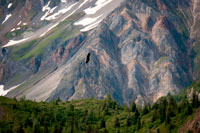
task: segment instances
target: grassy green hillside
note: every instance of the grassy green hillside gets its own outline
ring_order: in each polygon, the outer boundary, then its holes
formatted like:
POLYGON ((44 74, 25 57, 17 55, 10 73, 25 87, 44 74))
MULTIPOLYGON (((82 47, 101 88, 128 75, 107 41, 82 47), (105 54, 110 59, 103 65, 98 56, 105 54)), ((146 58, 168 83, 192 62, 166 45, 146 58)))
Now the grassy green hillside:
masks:
POLYGON ((64 21, 50 31, 43 37, 31 41, 19 46, 15 46, 11 48, 12 54, 12 59, 16 61, 24 60, 27 59, 31 59, 34 57, 41 57, 50 46, 52 47, 55 45, 61 44, 73 37, 79 34, 79 29, 74 27, 70 26, 69 25, 77 20, 83 16, 85 14, 82 12, 80 13, 74 14, 72 15, 64 21))
MULTIPOLYGON (((160 98, 154 105, 150 106, 146 106, 142 108, 135 105, 135 103, 130 104, 130 106, 124 105, 123 107, 118 105, 108 94, 105 100, 87 99, 82 100, 67 102, 63 102, 59 100, 50 103, 44 102, 37 102, 26 100, 23 98, 19 100, 13 99, 9 99, 4 97, 0 97, 0 132, 38 132, 53 132, 57 133, 62 132, 78 133, 85 132, 91 133, 98 132, 120 132, 124 133, 133 132, 139 132, 143 133, 154 132, 160 132, 164 133, 171 132, 177 132, 185 123, 193 118, 196 111, 200 109, 200 102, 197 95, 193 93, 193 98, 188 103, 188 98, 182 95, 186 95, 187 90, 184 90, 183 93, 176 96, 172 96, 169 94, 165 97, 160 98)), ((200 82, 197 82, 190 87, 194 87, 196 91, 199 91, 200 82)))

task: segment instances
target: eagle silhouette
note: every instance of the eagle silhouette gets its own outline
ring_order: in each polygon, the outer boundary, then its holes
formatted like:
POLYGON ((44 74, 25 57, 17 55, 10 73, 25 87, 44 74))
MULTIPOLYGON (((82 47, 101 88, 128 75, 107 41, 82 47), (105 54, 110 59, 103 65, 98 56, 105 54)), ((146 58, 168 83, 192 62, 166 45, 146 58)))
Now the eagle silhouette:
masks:
POLYGON ((86 62, 87 64, 90 60, 90 53, 88 53, 86 58, 86 62))

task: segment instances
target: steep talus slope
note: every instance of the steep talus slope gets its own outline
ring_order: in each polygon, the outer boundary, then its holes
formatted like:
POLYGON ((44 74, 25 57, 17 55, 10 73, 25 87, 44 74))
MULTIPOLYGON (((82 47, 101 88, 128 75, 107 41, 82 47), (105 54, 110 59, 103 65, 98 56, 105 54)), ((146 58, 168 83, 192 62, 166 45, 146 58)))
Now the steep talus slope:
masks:
POLYGON ((129 103, 133 100, 140 104, 152 103, 169 92, 173 94, 180 92, 180 90, 188 86, 198 77, 199 49, 199 11, 198 0, 190 1, 183 0, 183 1, 174 0, 170 1, 162 0, 127 0, 122 2, 120 6, 110 13, 98 26, 98 27, 84 33, 79 32, 82 27, 75 24, 83 19, 84 13, 80 12, 75 13, 70 17, 50 31, 50 33, 42 37, 18 46, 15 46, 2 49, 1 59, 3 63, 0 67, 3 77, 1 81, 5 86, 5 90, 15 85, 20 84, 17 88, 9 92, 6 96, 13 97, 22 97, 24 94, 29 99, 41 101, 45 100, 49 101, 58 99, 67 100, 79 99, 89 97, 93 97, 101 99, 105 97, 106 93, 110 93, 120 104, 129 103), (88 53, 92 54, 89 63, 84 63, 88 53))
MULTIPOLYGON (((174 14, 168 13, 160 13, 141 1, 131 1, 127 2, 109 16, 102 25, 107 25, 110 30, 119 38, 119 42, 117 43, 110 42, 107 38, 93 36, 89 36, 88 40, 92 39, 96 42, 90 42, 86 41, 84 45, 89 45, 90 50, 95 51, 92 47, 95 43, 95 47, 101 46, 104 49, 105 53, 101 53, 101 49, 98 49, 99 55, 105 56, 106 58, 102 60, 102 56, 97 58, 99 62, 92 66, 93 70, 98 72, 104 76, 104 79, 108 79, 105 76, 109 73, 109 85, 105 80, 98 85, 97 80, 102 77, 97 73, 92 79, 90 82, 84 82, 89 77, 84 77, 83 79, 74 79, 70 77, 64 83, 68 82, 70 80, 77 82, 70 87, 70 91, 72 93, 68 93, 68 88, 64 88, 62 92, 65 97, 68 94, 74 93, 73 94, 72 98, 83 98, 80 94, 88 93, 83 88, 87 88, 91 94, 93 89, 97 90, 102 87, 105 86, 105 93, 111 93, 115 99, 119 100, 120 96, 116 96, 115 90, 118 94, 122 94, 123 102, 129 102, 132 100, 136 100, 137 102, 142 104, 146 102, 155 102, 160 97, 165 95, 170 91, 173 93, 177 93, 180 89, 185 87, 190 84, 190 78, 188 78, 189 72, 187 65, 188 65, 187 50, 184 41, 186 40, 176 37, 180 36, 174 25, 170 20, 176 19, 174 14), (115 73, 113 73, 107 72, 107 68, 102 71, 94 69, 99 69, 99 64, 106 64, 109 69, 115 73), (108 49, 104 44, 116 46, 117 48, 108 49), (115 64, 118 65, 113 67, 109 62, 114 62, 117 60, 115 64), (123 77, 124 81, 120 83, 120 79, 116 77, 123 77), (110 55, 110 51, 115 53, 114 58, 110 55), (91 86, 92 82, 93 82, 100 87, 91 86), (99 39, 104 43, 99 43, 99 39), (115 92, 110 92, 113 88, 115 92), (113 51, 114 49, 118 49, 117 51, 113 51), (118 71, 119 67, 121 71, 118 71), (105 43, 109 42, 109 44, 105 43)), ((95 93, 84 96, 85 97, 102 95, 102 92, 95 93)), ((60 95, 59 90, 54 91, 58 93, 53 94, 57 99, 60 95)), ((72 66, 73 72, 77 72, 76 68, 72 66)), ((82 69, 83 65, 78 65, 78 69, 82 69)), ((79 76, 75 74, 73 76, 76 78, 79 76)), ((60 99, 67 100, 63 97, 60 99)), ((80 50, 77 54, 81 54, 80 50)), ((97 27, 101 29, 101 26, 97 27)), ((91 55, 95 58, 95 55, 91 55)), ((84 75, 87 75, 86 71, 84 75)), ((92 71, 88 73, 93 73, 92 71)), ((103 91, 104 89, 99 89, 103 91)))
POLYGON ((67 66, 66 73, 57 89, 52 94, 53 99, 57 99, 59 96, 63 100, 75 99, 80 98, 89 97, 93 96, 97 98, 103 98, 107 93, 111 93, 119 103, 123 103, 122 95, 122 91, 124 79, 121 78, 124 77, 122 66, 120 63, 119 58, 119 50, 117 46, 119 40, 108 28, 104 23, 95 30, 87 35, 91 37, 89 37, 81 48, 74 57, 67 62, 67 66), (91 54, 91 59, 87 65, 85 62, 86 55, 90 52, 91 54))

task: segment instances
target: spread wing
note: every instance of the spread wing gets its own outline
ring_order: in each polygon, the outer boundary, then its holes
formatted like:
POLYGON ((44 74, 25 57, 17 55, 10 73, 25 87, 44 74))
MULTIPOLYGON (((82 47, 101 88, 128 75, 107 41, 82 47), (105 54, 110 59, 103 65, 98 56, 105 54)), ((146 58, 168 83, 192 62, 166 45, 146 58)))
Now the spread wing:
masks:
POLYGON ((90 54, 89 52, 86 58, 86 62, 87 64, 90 60, 90 54))

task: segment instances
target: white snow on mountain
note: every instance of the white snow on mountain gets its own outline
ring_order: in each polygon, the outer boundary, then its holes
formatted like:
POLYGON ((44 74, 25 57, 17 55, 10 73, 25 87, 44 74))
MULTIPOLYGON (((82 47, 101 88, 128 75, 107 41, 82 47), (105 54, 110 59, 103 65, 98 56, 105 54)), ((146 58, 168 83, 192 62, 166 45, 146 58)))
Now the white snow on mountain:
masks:
POLYGON ((90 17, 86 18, 85 18, 79 21, 74 23, 74 25, 81 25, 86 26, 95 22, 99 19, 102 15, 99 16, 94 18, 88 18, 90 17))
POLYGON ((50 9, 49 4, 50 6, 50 1, 46 4, 48 5, 45 5, 42 9, 43 12, 50 9))
POLYGON ((64 0, 61 0, 62 3, 66 3, 68 1, 64 0))
POLYGON ((71 8, 77 4, 77 2, 73 4, 68 7, 67 6, 64 8, 49 16, 43 19, 48 20, 52 20, 57 19, 60 15, 64 14, 70 10, 73 9, 71 8))
POLYGON ((4 85, 0 85, 0 96, 3 96, 7 94, 9 90, 4 90, 4 85))
MULTIPOLYGON (((85 16, 75 22, 74 25, 81 25, 83 26, 81 30, 79 31, 84 32, 85 32, 90 30, 94 28, 112 11, 117 7, 118 7, 122 0, 80 0, 79 2, 71 3, 68 4, 66 0, 61 0, 61 5, 58 5, 52 8, 50 6, 50 1, 42 8, 42 12, 44 12, 44 15, 39 19, 42 20, 46 20, 51 21, 50 24, 49 24, 35 32, 35 33, 28 36, 20 40, 9 40, 9 42, 5 45, 2 47, 6 47, 11 46, 29 41, 30 41, 39 37, 42 37, 49 32, 54 28, 61 22, 65 20, 70 16, 77 12, 77 11, 81 11, 81 10, 85 12, 85 16)), ((11 14, 9 14, 4 21, 5 23, 10 16, 11 18, 11 14)), ((23 25, 27 25, 26 23, 19 22, 18 25, 22 24, 23 25)), ((10 31, 14 31, 18 29, 17 28, 15 28, 10 31)))
POLYGON ((13 14, 8 14, 5 19, 2 23, 3 25, 12 15, 13 14))
POLYGON ((17 40, 9 40, 9 42, 5 45, 2 47, 7 47, 15 45, 25 41, 31 38, 23 38, 25 39, 17 40))
POLYGON ((41 20, 44 20, 50 13, 51 8, 49 7, 50 3, 50 1, 46 4, 48 5, 45 5, 42 9, 43 13, 44 12, 46 13, 41 17, 41 20), (45 12, 45 11, 46 11, 47 12, 45 12))
POLYGON ((0 85, 0 96, 4 96, 9 92, 13 90, 22 84, 18 84, 18 85, 12 87, 6 90, 4 90, 4 85, 0 85))
POLYGON ((87 26, 80 30, 81 32, 85 32, 90 30, 98 26, 98 24, 103 20, 98 20, 100 21, 97 21, 87 26))
POLYGON ((12 32, 16 30, 14 27, 11 31, 12 32))
POLYGON ((51 13, 55 12, 53 11, 58 7, 57 6, 53 7, 50 11, 50 13, 51 13))
POLYGON ((98 0, 95 4, 95 6, 91 7, 88 8, 83 11, 87 14, 94 14, 103 7, 113 1, 114 0, 98 0))
POLYGON ((19 26, 22 22, 21 20, 17 25, 19 26))
POLYGON ((9 9, 13 4, 11 3, 9 3, 7 8, 9 9))
MULTIPOLYGON (((74 25, 82 25, 83 27, 84 28, 79 31, 85 32, 90 30, 96 27, 105 17, 121 3, 121 0, 97 0, 94 5, 89 5, 91 6, 86 9, 83 11, 87 14, 83 18, 74 23, 74 25), (115 2, 114 4, 111 2, 115 2)), ((90 0, 86 0, 82 3, 86 3, 90 0)))

